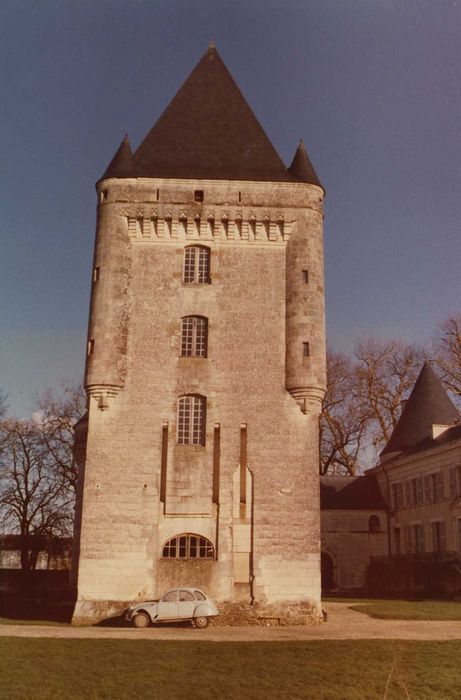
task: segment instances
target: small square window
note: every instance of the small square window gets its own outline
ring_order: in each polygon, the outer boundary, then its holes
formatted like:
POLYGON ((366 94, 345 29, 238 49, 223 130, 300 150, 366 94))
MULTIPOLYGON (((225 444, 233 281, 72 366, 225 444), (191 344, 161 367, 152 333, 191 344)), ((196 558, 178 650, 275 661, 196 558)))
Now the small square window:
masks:
POLYGON ((202 190, 195 190, 194 193, 194 201, 199 202, 203 202, 204 200, 204 191, 202 190))
POLYGON ((309 357, 310 355, 310 351, 309 342, 304 342, 302 343, 303 349, 303 356, 305 357, 309 357))
POLYGON ((308 270, 303 270, 302 272, 303 282, 308 283, 309 281, 309 274, 308 270))

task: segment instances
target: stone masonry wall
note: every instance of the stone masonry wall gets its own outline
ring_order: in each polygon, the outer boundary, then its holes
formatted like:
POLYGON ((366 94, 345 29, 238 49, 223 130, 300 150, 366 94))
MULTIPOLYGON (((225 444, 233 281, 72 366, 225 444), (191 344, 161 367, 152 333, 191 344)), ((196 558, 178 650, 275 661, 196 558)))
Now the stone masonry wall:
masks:
POLYGON ((240 427, 247 425, 248 465, 253 477, 252 540, 252 580, 248 582, 248 603, 262 608, 276 606, 279 617, 298 608, 303 620, 320 615, 319 490, 318 479, 318 413, 325 380, 321 188, 298 184, 107 180, 97 185, 104 198, 100 205, 89 338, 91 351, 87 365, 87 389, 90 396, 88 439, 81 519, 76 622, 100 618, 126 601, 150 597, 175 584, 201 585, 220 603, 242 602, 234 578, 232 549, 234 478, 240 459, 240 427), (185 393, 206 395, 206 446, 176 446, 177 398, 185 393), (206 536, 217 549, 217 561, 162 561, 162 545, 171 537, 185 532, 206 536), (208 317, 208 358, 179 357, 181 317, 191 314, 208 317), (183 284, 184 246, 194 243, 211 248, 211 284, 183 284), (212 504, 213 430, 217 424, 220 430, 220 469, 219 504, 212 504), (165 504, 159 500, 163 426, 168 425, 167 487, 165 504), (302 394, 290 396, 287 390, 287 366, 302 394), (292 324, 287 326, 287 284, 290 288, 292 324), (305 268, 310 274, 302 289, 296 280, 305 268), (204 203, 193 202, 194 189, 204 190, 204 203), (310 342, 310 354, 304 358, 302 342, 310 342), (295 258, 286 254, 292 241, 297 251, 295 258), (300 309, 295 312, 296 294, 300 309))
POLYGON ((321 510, 321 533, 322 551, 332 559, 334 568, 334 586, 335 590, 349 591, 354 590, 365 590, 368 582, 367 574, 371 556, 386 556, 388 552, 388 534, 387 515, 385 511, 367 510, 321 510), (374 515, 378 516, 380 521, 380 532, 369 532, 369 518, 374 515))

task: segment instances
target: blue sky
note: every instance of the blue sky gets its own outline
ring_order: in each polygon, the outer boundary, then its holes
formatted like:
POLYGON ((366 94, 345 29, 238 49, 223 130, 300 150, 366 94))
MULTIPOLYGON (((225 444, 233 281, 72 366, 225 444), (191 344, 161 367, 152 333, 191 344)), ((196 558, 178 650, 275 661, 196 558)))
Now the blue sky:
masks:
POLYGON ((328 341, 332 348, 349 351, 357 337, 398 338, 410 342, 426 342, 439 322, 460 310, 461 200, 461 3, 454 0, 184 0, 4 0, 0 4, 1 174, 2 212, 0 386, 8 393, 11 412, 27 413, 33 393, 83 375, 96 204, 94 187, 127 130, 135 148, 163 110, 213 39, 222 57, 287 165, 301 136, 327 192, 325 221, 328 341))

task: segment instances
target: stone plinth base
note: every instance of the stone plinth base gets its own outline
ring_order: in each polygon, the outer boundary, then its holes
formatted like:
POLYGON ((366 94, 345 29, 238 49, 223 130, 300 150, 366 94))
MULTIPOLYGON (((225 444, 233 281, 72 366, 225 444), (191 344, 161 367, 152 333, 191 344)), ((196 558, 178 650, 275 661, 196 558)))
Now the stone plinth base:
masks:
MULTIPOLYGON (((221 602, 217 604, 220 615, 213 619, 213 624, 219 626, 246 626, 250 625, 259 626, 288 626, 314 624, 321 622, 323 618, 321 608, 314 603, 304 602, 290 602, 274 604, 257 604, 251 605, 244 603, 221 602)), ((120 601, 77 601, 72 620, 74 626, 94 625, 110 619, 120 617, 132 602, 120 601)))
POLYGON ((225 602, 217 604, 220 614, 213 621, 213 625, 224 626, 245 626, 249 625, 264 626, 289 626, 315 624, 323 620, 321 606, 314 603, 304 602, 290 602, 274 604, 260 604, 256 603, 252 606, 247 604, 225 602))
POLYGON ((77 626, 88 626, 97 624, 109 619, 120 617, 132 602, 122 601, 97 601, 77 600, 72 619, 72 625, 77 626))

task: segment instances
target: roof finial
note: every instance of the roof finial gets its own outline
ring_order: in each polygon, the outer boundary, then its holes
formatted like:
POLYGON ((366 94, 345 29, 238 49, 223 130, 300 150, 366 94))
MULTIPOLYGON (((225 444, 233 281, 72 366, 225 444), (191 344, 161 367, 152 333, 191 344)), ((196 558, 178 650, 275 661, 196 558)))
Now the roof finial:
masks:
POLYGON ((210 42, 209 46, 209 50, 214 50, 216 49, 216 45, 214 40, 213 38, 210 42))

